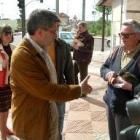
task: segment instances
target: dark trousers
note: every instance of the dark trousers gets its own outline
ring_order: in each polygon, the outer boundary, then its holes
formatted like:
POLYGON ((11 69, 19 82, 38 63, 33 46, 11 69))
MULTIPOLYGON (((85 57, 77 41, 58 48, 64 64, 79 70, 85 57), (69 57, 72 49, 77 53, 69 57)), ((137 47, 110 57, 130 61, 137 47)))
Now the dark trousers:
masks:
POLYGON ((75 84, 79 84, 78 75, 79 72, 80 74, 80 82, 83 81, 88 74, 88 66, 87 62, 83 61, 82 62, 78 62, 74 61, 74 72, 75 80, 75 84))
POLYGON ((130 123, 129 117, 125 116, 123 116, 113 113, 107 106, 107 110, 108 122, 109 132, 110 140, 120 140, 120 132, 124 129, 130 126, 131 126, 131 121, 130 123))

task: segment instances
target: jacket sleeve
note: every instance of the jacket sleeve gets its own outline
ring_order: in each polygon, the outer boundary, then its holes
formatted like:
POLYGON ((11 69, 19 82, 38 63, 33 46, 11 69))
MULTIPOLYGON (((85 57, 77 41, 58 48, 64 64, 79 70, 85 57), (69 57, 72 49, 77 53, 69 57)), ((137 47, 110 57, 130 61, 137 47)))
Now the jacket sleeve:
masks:
POLYGON ((132 85, 132 93, 133 91, 134 95, 138 95, 139 94, 140 96, 140 59, 138 65, 139 72, 139 76, 138 80, 139 78, 139 83, 133 84, 132 85))
POLYGON ((66 63, 64 71, 65 79, 67 84, 74 84, 74 72, 73 63, 71 55, 69 48, 69 44, 66 43, 66 63))
POLYGON ((111 66, 113 62, 113 61, 117 54, 119 50, 120 46, 119 46, 115 47, 115 48, 111 54, 106 60, 102 66, 101 67, 100 72, 101 78, 102 76, 104 80, 107 81, 106 76, 107 73, 111 71, 112 71, 111 66))
POLYGON ((94 44, 94 38, 91 36, 87 36, 85 39, 84 43, 83 41, 84 45, 83 47, 79 47, 78 51, 88 53, 92 53, 93 52, 94 44))
POLYGON ((12 57, 11 66, 11 78, 10 83, 13 90, 17 90, 15 91, 22 89, 28 96, 28 94, 33 96, 37 98, 40 98, 45 100, 58 101, 68 101, 74 99, 79 98, 81 91, 80 87, 75 85, 61 85, 55 84, 50 82, 49 77, 50 73, 48 69, 45 64, 44 60, 39 57, 33 55, 28 51, 18 48, 18 54, 15 50, 12 57))
POLYGON ((111 62, 111 58, 109 56, 107 59, 101 67, 100 72, 101 77, 106 81, 107 81, 106 76, 107 73, 111 71, 110 66, 111 62))

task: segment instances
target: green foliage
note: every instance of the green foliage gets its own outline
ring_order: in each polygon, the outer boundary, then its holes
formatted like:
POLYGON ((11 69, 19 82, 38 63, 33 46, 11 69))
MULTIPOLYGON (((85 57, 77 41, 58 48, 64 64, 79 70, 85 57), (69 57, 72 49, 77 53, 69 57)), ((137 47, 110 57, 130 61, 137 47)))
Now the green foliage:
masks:
MULTIPOLYGON (((88 25, 88 29, 90 33, 92 33, 97 36, 101 36, 102 34, 102 18, 100 18, 100 19, 94 22, 89 23, 88 25)), ((111 34, 111 21, 108 21, 107 27, 106 25, 105 28, 105 34, 106 36, 110 36, 111 34)))
POLYGON ((19 23, 18 21, 17 26, 18 28, 22 26, 20 21, 19 23))
MULTIPOLYGON (((105 7, 105 13, 106 15, 110 15, 112 11, 112 7, 105 7)), ((103 12, 103 7, 101 6, 97 6, 96 5, 95 10, 99 12, 103 12)))
MULTIPOLYGON (((102 34, 102 29, 103 31, 102 26, 102 22, 103 24, 102 19, 101 17, 100 19, 94 22, 90 23, 89 22, 88 28, 89 26, 89 32, 93 33, 98 36, 101 36, 102 34)), ((108 20, 108 15, 110 15, 112 11, 112 7, 105 7, 105 15, 106 19, 105 24, 105 36, 110 36, 111 34, 111 22, 112 21, 108 20)), ((103 7, 101 6, 96 6, 94 9, 98 12, 103 12, 103 7)))

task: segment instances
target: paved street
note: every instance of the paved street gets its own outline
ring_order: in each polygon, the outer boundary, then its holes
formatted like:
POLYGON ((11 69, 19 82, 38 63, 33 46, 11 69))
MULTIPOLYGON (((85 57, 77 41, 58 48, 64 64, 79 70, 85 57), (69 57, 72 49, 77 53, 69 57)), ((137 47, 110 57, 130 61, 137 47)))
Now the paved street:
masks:
POLYGON ((109 140, 108 136, 107 119, 105 109, 105 105, 102 99, 103 97, 104 92, 106 88, 106 82, 101 78, 100 77, 100 67, 108 55, 109 55, 110 51, 101 52, 99 51, 95 51, 93 57, 93 59, 90 65, 89 72, 91 76, 89 82, 92 86, 93 88, 93 92, 89 95, 86 97, 82 98, 72 101, 66 103, 66 107, 65 124, 63 134, 63 140, 109 140))

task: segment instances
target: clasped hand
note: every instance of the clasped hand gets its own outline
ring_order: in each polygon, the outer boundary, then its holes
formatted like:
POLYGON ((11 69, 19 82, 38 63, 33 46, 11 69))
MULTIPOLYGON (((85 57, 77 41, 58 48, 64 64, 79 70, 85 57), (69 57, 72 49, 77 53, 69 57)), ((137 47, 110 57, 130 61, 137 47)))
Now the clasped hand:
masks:
POLYGON ((109 85, 114 85, 112 84, 116 83, 116 79, 117 75, 114 71, 111 71, 106 74, 106 78, 108 81, 109 85))
POLYGON ((106 77, 108 81, 108 84, 113 86, 115 83, 122 83, 123 86, 121 88, 126 90, 130 90, 131 92, 132 88, 132 84, 127 82, 127 81, 124 80, 121 76, 117 76, 117 74, 113 71, 111 71, 107 73, 106 77))

